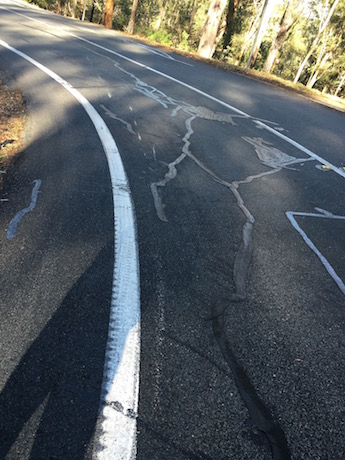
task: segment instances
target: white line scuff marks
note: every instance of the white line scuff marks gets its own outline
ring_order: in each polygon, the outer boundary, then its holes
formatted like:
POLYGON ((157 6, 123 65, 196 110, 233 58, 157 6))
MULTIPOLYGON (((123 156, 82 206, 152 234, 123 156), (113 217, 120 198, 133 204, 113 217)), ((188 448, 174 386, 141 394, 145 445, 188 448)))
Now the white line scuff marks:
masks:
POLYGON ((26 54, 12 47, 1 39, 0 45, 38 68, 58 83, 72 95, 82 106, 88 115, 95 128, 103 147, 108 163, 111 179, 114 209, 114 233, 115 247, 114 270, 109 329, 103 380, 103 389, 100 407, 100 414, 95 437, 93 459, 131 460, 135 458, 136 448, 136 423, 138 404, 139 367, 140 345, 140 305, 139 282, 139 267, 134 210, 127 178, 117 146, 107 126, 99 114, 86 98, 70 84, 54 72, 26 54))

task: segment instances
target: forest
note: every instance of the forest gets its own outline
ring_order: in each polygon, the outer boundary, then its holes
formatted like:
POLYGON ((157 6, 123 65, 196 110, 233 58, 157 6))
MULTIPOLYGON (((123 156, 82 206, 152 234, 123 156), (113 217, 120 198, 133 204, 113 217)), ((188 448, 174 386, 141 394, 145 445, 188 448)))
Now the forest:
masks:
POLYGON ((29 0, 30 2, 60 14, 103 25, 110 28, 141 36, 149 40, 232 65, 241 67, 246 71, 252 69, 318 90, 324 93, 345 99, 345 0, 29 0))

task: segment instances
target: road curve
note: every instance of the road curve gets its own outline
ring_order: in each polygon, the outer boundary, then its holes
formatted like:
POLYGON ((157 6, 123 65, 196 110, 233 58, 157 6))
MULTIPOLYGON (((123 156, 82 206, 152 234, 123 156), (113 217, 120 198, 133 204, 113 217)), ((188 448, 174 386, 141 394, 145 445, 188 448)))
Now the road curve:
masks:
MULTIPOLYGON (((343 422, 344 286, 344 115, 270 86, 239 75, 228 73, 136 42, 115 33, 46 13, 18 2, 1 3, 2 60, 24 90, 33 118, 28 145, 8 175, 1 218, 3 308, 2 348, 7 351, 2 365, 1 398, 4 431, 2 449, 10 457, 20 451, 20 458, 120 458, 159 459, 216 458, 287 459, 344 458, 343 422), (104 135, 116 140, 129 181, 114 184, 113 175, 122 170, 117 162, 110 175, 104 155, 104 135), (127 307, 139 304, 138 269, 141 277, 141 347, 139 409, 127 396, 137 392, 139 312, 128 320, 127 307), (17 213, 28 208, 12 241, 6 239, 7 227, 17 213), (121 230, 123 209, 129 209, 134 202, 135 218, 121 230), (29 203, 34 180, 40 182, 34 209, 29 203), (134 330, 134 341, 126 354, 123 340, 134 330), (103 419, 98 410, 99 400, 112 415, 103 419), (78 108, 73 98, 93 109, 78 108), (140 267, 136 257, 135 241, 139 244, 140 267), (126 285, 126 294, 122 302, 118 293, 126 285), (41 75, 44 67, 56 79, 41 75), (131 249, 126 248, 123 237, 131 239, 131 249), (106 382, 102 384, 104 355, 106 382), (94 112, 97 123, 85 115, 94 112), (100 444, 102 425, 106 435, 100 444)), ((107 160, 120 156, 112 147, 107 160)))

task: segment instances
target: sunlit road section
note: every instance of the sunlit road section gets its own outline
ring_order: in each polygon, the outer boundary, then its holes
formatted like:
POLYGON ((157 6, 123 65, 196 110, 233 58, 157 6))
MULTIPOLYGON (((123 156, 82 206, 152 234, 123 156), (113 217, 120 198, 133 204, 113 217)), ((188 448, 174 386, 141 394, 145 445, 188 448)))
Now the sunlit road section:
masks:
POLYGON ((182 460, 186 459, 279 460, 343 459, 345 455, 344 427, 345 289, 345 143, 344 114, 272 86, 146 45, 116 32, 60 17, 21 2, 1 1, 0 6, 0 70, 9 83, 19 85, 26 98, 29 116, 23 151, 7 172, 1 199, 0 231, 1 251, 1 299, 0 458, 16 458, 182 460))

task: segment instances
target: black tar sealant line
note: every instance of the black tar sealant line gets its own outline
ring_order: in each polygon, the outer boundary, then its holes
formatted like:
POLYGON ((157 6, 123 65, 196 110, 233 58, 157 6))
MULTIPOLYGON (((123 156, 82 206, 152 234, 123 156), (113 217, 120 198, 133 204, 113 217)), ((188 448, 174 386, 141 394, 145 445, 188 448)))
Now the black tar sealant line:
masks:
MULTIPOLYGON (((259 430, 265 434, 271 448, 273 460, 291 460, 289 449, 285 435, 281 427, 273 418, 268 408, 258 395, 248 376, 236 359, 224 332, 223 319, 223 314, 228 305, 231 300, 222 299, 213 306, 212 319, 212 324, 215 337, 224 357, 232 372, 239 392, 248 410, 251 419, 253 423, 259 430)), ((232 302, 239 302, 239 299, 233 299, 232 302)))

